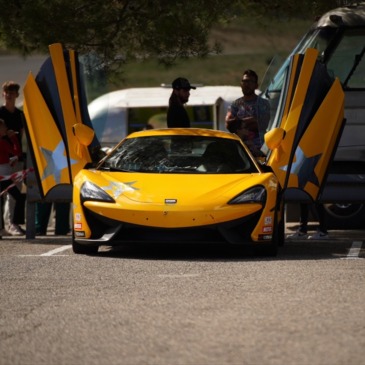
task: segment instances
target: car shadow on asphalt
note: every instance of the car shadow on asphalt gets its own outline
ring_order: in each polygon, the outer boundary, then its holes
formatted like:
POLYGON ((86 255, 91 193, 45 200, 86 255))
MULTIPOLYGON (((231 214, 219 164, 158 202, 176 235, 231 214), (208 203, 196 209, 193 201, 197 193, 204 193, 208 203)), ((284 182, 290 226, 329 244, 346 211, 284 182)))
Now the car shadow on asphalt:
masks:
MULTIPOLYGON (((146 260, 191 261, 240 261, 269 260, 273 261, 294 260, 317 260, 346 258, 351 248, 351 241, 342 239, 330 239, 332 240, 320 241, 310 240, 286 241, 284 245, 279 247, 277 256, 272 257, 258 254, 253 248, 235 245, 219 244, 142 244, 100 248, 97 256, 108 258, 135 259, 146 260)), ((365 254, 365 247, 363 247, 359 256, 364 258, 365 254)))

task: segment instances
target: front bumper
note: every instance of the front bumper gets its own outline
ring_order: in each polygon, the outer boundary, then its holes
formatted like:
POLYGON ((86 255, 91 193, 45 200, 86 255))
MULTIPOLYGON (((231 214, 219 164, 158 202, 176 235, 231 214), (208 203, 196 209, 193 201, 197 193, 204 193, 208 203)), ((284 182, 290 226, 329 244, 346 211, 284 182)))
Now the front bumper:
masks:
MULTIPOLYGON (((126 243, 145 243, 149 242, 168 243, 220 243, 227 242, 233 244, 239 244, 252 243, 251 235, 261 216, 262 212, 261 210, 245 217, 227 222, 196 227, 180 228, 160 228, 143 226, 112 220, 95 214, 89 211, 85 212, 89 226, 93 228, 91 238, 83 238, 83 231, 74 231, 74 239, 77 243, 95 245, 107 245, 111 246, 126 243)), ((262 240, 270 240, 272 236, 265 236, 262 240)))

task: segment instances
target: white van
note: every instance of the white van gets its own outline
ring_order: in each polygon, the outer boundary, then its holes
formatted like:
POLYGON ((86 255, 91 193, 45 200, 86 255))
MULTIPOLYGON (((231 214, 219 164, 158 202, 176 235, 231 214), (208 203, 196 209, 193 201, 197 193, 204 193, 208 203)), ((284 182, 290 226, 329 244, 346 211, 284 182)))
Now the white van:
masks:
MULTIPOLYGON (((324 14, 309 30, 295 48, 291 54, 302 53, 309 48, 316 48, 319 52, 320 60, 324 63, 331 74, 339 78, 345 92, 345 113, 346 123, 335 155, 321 200, 325 205, 327 211, 330 228, 364 228, 365 222, 365 2, 361 2, 335 9, 324 14)), ((262 88, 266 97, 270 102, 272 109, 272 114, 275 114, 283 84, 289 65, 289 56, 272 79, 262 81, 268 86, 262 88)), ((286 197, 287 201, 299 201, 303 198, 295 194, 286 197)), ((269 69, 267 75, 274 74, 269 69)))
MULTIPOLYGON (((95 132, 102 146, 109 147, 114 145, 131 132, 150 127, 157 128, 167 128, 166 117, 169 99, 172 91, 171 87, 149 87, 147 88, 134 88, 119 90, 102 95, 93 101, 88 105, 89 113, 95 132)), ((242 96, 242 92, 240 86, 197 86, 196 90, 191 90, 189 100, 186 106, 191 122, 191 127, 199 127, 211 129, 225 129, 224 121, 227 110, 231 103, 236 99, 242 96)))

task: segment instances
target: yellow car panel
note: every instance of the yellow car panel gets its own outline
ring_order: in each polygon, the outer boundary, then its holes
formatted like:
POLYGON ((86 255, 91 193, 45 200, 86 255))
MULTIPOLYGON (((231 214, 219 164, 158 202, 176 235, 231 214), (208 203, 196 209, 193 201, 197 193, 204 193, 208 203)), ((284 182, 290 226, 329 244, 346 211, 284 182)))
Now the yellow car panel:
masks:
POLYGON ((161 237, 176 234, 178 239, 187 232, 196 232, 199 238, 201 232, 209 231, 207 238, 212 231, 215 238, 223 237, 229 241, 238 243, 261 242, 269 245, 274 237, 275 225, 278 221, 282 221, 282 206, 278 203, 279 187, 276 177, 270 172, 262 172, 257 164, 237 137, 226 132, 197 129, 163 129, 159 130, 136 132, 129 136, 95 169, 84 169, 77 174, 74 182, 73 209, 74 233, 75 238, 74 249, 78 252, 85 245, 115 244, 120 241, 139 240, 139 231, 160 232, 161 237), (209 146, 216 143, 223 143, 222 154, 232 147, 244 162, 242 171, 234 169, 220 173, 219 170, 209 171, 199 169, 209 146), (161 142, 169 151, 167 156, 145 164, 144 159, 156 155, 156 146, 161 142), (165 166, 158 174, 149 170, 150 166, 165 166), (265 193, 263 198, 255 199, 256 189, 265 193), (232 201, 248 193, 248 200, 236 202, 232 201), (150 139, 152 143, 151 150, 143 144, 150 139), (183 166, 178 163, 181 159, 185 161, 183 166), (104 224, 104 229, 94 229, 104 224), (126 171, 135 167, 136 171, 126 171), (87 191, 82 191, 87 184, 87 191), (250 189, 254 190, 251 197, 250 189))
POLYGON ((24 111, 27 122, 27 129, 29 134, 29 138, 33 147, 33 152, 35 159, 35 165, 39 173, 41 184, 41 191, 44 197, 52 188, 58 184, 71 184, 65 145, 59 130, 54 122, 53 118, 41 94, 32 74, 30 74, 27 79, 24 89, 24 111))
MULTIPOLYGON (((46 197, 51 190, 61 184, 72 185, 73 178, 87 163, 91 162, 91 156, 87 146, 79 142, 74 133, 74 126, 78 124, 89 126, 91 122, 85 116, 85 106, 82 110, 83 96, 79 94, 82 87, 78 76, 77 57, 73 51, 65 51, 61 44, 54 44, 49 47, 52 56, 45 61, 36 79, 31 73, 26 81, 24 88, 24 108, 26 120, 26 130, 31 149, 34 154, 35 161, 34 165, 39 183, 39 189, 41 197, 46 197), (69 66, 65 65, 67 60, 69 66)), ((96 148, 98 143, 94 138, 96 148)))
POLYGON ((77 123, 81 123, 80 111, 78 107, 75 108, 75 104, 78 106, 78 93, 77 85, 75 85, 75 78, 76 68, 74 64, 75 58, 71 56, 71 69, 73 72, 71 81, 74 81, 71 85, 67 75, 65 61, 63 56, 64 52, 63 48, 61 44, 54 44, 49 47, 51 57, 54 67, 55 74, 62 110, 67 142, 69 157, 72 162, 70 165, 72 178, 84 167, 87 162, 92 162, 86 146, 81 146, 84 150, 83 153, 78 153, 77 155, 78 149, 74 147, 77 145, 77 140, 73 132, 73 126, 77 123))
MULTIPOLYGON (((246 215, 256 212, 262 208, 260 204, 250 204, 243 207, 239 205, 231 207, 227 205, 227 201, 237 194, 237 186, 239 186, 239 192, 255 184, 269 184, 267 173, 253 177, 248 175, 246 187, 242 178, 232 175, 228 180, 227 176, 217 176, 214 180, 210 175, 202 176, 189 176, 169 175, 164 177, 164 185, 161 185, 161 177, 157 174, 149 174, 144 179, 140 178, 134 181, 136 174, 124 174, 115 181, 115 177, 111 177, 107 186, 105 181, 100 181, 99 186, 115 199, 115 204, 86 201, 83 206, 96 213, 108 218, 136 224, 142 224, 151 227, 163 227, 170 228, 191 227, 219 223, 229 220, 238 219, 246 215), (116 181, 126 181, 128 184, 121 184, 116 181), (189 186, 188 190, 182 189, 181 186, 189 186), (197 202, 205 203, 197 206, 197 202), (173 205, 170 201, 177 201, 173 205)), ((97 178, 92 180, 97 183, 97 178)))
POLYGON ((338 79, 332 80, 318 77, 319 73, 324 73, 323 67, 317 62, 318 50, 308 49, 305 55, 297 55, 293 57, 291 72, 288 76, 290 86, 283 107, 283 117, 278 125, 284 132, 284 136, 280 144, 270 153, 267 164, 272 168, 278 178, 283 189, 295 188, 303 190, 314 200, 318 199, 326 176, 329 165, 341 134, 344 122, 344 94, 338 79), (298 61, 299 57, 302 62, 298 61))
POLYGON ((270 149, 266 161, 256 161, 247 148, 236 135, 221 131, 187 128, 148 130, 134 133, 126 137, 103 159, 93 151, 100 146, 95 138, 88 115, 85 94, 81 81, 77 54, 73 51, 67 51, 59 43, 50 46, 52 68, 45 64, 39 80, 30 75, 24 88, 27 131, 35 159, 34 164, 41 178, 40 188, 44 197, 58 184, 73 184, 73 248, 75 253, 95 253, 100 245, 154 241, 170 243, 212 241, 254 245, 267 248, 270 254, 275 254, 278 246, 284 239, 283 193, 290 188, 302 189, 315 200, 319 197, 328 168, 342 130, 344 97, 340 83, 330 78, 324 67, 317 61, 318 52, 311 48, 303 55, 295 55, 292 59, 276 118, 276 129, 266 134, 265 138, 270 149))

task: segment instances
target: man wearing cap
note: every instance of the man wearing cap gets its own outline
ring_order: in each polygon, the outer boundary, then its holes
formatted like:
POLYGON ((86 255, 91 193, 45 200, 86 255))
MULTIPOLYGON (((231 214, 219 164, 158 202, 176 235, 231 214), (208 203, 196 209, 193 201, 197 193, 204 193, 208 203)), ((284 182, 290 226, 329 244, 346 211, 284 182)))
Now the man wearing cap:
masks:
POLYGON ((169 100, 169 107, 167 113, 167 126, 170 128, 190 128, 190 120, 187 112, 185 108, 184 109, 184 104, 188 102, 190 94, 190 89, 196 89, 196 87, 192 86, 186 78, 179 77, 173 81, 172 86, 173 90, 169 100))

